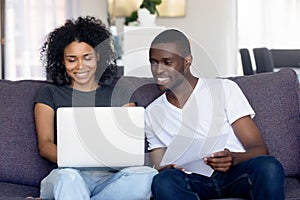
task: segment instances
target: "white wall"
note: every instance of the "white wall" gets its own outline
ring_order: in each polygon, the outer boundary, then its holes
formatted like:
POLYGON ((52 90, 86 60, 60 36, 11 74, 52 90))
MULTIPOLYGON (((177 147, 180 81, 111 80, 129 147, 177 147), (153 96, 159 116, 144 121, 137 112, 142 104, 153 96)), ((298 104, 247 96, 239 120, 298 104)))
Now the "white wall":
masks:
MULTIPOLYGON (((228 76, 237 74, 237 0, 228 0, 224 1, 216 0, 186 0, 187 5, 186 16, 181 18, 157 18, 157 25, 169 28, 178 28, 187 34, 192 40, 193 44, 194 68, 195 73, 207 76, 228 76), (211 59, 208 59, 207 53, 211 59)), ((106 19, 107 7, 106 0, 81 0, 81 12, 87 14, 93 14, 106 19)), ((122 25, 123 19, 118 19, 117 23, 122 25)))
POLYGON ((106 22, 107 22, 108 11, 107 0, 78 0, 79 4, 78 6, 80 15, 91 15, 96 17, 106 22))
POLYGON ((187 0, 187 7, 186 16, 183 18, 158 18, 157 23, 159 25, 170 27, 176 27, 182 30, 193 39, 192 40, 199 44, 193 49, 194 57, 200 66, 196 66, 202 73, 214 75, 217 72, 212 69, 214 67, 204 54, 200 47, 202 45, 215 64, 218 73, 224 76, 237 74, 237 13, 236 8, 237 3, 236 0, 228 0, 224 1, 216 0, 187 0))

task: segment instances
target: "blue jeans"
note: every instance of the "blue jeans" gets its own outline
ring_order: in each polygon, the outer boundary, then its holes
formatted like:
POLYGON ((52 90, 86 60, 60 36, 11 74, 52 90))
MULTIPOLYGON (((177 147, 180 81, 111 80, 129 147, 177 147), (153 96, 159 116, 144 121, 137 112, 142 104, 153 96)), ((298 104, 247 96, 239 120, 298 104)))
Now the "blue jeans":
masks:
POLYGON ((119 199, 128 200, 149 200, 151 195, 151 185, 153 177, 158 173, 155 169, 144 166, 138 167, 129 167, 121 170, 115 173, 111 172, 96 170, 82 170, 71 168, 64 168, 54 169, 47 177, 42 180, 41 185, 40 197, 43 199, 70 200, 90 200, 88 199, 97 200, 121 200, 119 199))
POLYGON ((271 156, 259 156, 233 166, 230 170, 225 173, 221 172, 214 172, 212 176, 208 177, 197 174, 188 174, 175 169, 164 170, 154 177, 152 184, 152 193, 155 200, 178 200, 187 199, 191 200, 225 198, 239 198, 261 200, 284 200, 284 171, 282 166, 278 160, 271 156))

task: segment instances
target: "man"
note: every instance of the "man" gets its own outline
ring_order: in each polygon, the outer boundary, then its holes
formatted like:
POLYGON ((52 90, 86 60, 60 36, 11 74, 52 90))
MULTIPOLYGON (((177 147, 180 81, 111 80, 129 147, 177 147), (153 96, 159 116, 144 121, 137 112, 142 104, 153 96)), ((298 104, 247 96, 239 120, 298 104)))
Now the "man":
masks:
POLYGON ((153 163, 160 173, 154 177, 152 185, 152 192, 155 199, 159 200, 206 199, 234 197, 239 198, 269 200, 284 199, 284 171, 278 160, 270 156, 262 137, 252 118, 255 114, 253 110, 237 84, 227 79, 209 79, 194 77, 190 69, 193 60, 189 40, 184 34, 177 30, 171 29, 160 33, 152 42, 149 54, 152 73, 159 88, 166 92, 146 108, 146 134, 153 163))

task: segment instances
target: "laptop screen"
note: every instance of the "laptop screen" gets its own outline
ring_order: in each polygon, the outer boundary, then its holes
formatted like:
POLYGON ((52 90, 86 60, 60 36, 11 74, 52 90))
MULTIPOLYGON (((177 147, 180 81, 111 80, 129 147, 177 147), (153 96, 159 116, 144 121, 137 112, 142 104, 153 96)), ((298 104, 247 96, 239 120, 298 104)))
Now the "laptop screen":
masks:
POLYGON ((140 165, 144 165, 144 151, 145 147, 144 124, 144 107, 66 107, 57 109, 57 136, 58 158, 58 167, 122 167, 140 165))

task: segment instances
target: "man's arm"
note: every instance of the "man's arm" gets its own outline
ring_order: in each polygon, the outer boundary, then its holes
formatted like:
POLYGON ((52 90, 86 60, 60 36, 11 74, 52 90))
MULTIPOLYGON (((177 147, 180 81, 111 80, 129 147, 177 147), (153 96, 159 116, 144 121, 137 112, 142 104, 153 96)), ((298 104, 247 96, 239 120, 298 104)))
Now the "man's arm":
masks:
POLYGON ((158 169, 160 168, 160 164, 166 150, 166 148, 156 148, 152 150, 151 151, 151 160, 154 166, 154 168, 158 169))
POLYGON ((241 153, 236 153, 232 152, 233 161, 233 165, 234 165, 259 155, 268 155, 269 153, 266 145, 257 127, 254 122, 250 117, 251 116, 247 116, 239 119, 232 124, 232 126, 237 137, 240 140, 246 151, 247 152, 241 153))
POLYGON ((230 152, 230 150, 226 149, 223 151, 217 152, 208 157, 204 158, 204 161, 209 165, 215 170, 224 172, 228 171, 230 167, 244 161, 259 155, 268 155, 269 153, 261 135, 257 127, 253 121, 250 116, 245 116, 235 121, 232 125, 234 131, 237 137, 240 141, 244 147, 245 152, 230 152))
POLYGON ((169 164, 164 166, 160 166, 160 164, 166 150, 166 148, 156 148, 152 150, 151 151, 151 160, 154 165, 154 168, 158 170, 159 171, 166 170, 164 169, 176 168, 176 169, 184 171, 184 169, 182 168, 177 167, 176 164, 169 164))

